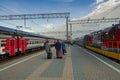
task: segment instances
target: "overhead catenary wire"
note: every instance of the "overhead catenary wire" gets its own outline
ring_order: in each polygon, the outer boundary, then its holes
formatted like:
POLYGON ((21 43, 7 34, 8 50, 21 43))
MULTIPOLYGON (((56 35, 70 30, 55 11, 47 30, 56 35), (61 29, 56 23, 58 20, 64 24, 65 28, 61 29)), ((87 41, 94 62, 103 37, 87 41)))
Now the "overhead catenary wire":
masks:
POLYGON ((7 22, 1 21, 0 22, 1 23, 5 23, 13 26, 17 26, 15 24, 7 22))
MULTIPOLYGON (((9 13, 9 15, 15 13, 17 12, 15 11, 13 11, 13 10, 6 7, 2 5, 0 5, 0 9, 1 13, 6 14, 8 15, 9 13)), ((14 24, 9 22, 1 21, 0 22, 3 23, 8 24, 13 26, 17 26, 14 24)))
POLYGON ((0 10, 4 13, 6 14, 7 12, 7 15, 10 14, 8 15, 13 14, 18 14, 18 12, 11 8, 9 8, 6 6, 0 4, 0 10))
POLYGON ((77 20, 73 20, 68 22, 70 24, 82 24, 95 23, 107 23, 116 22, 120 22, 120 18, 108 18, 96 19, 92 19, 88 18, 90 19, 77 20))

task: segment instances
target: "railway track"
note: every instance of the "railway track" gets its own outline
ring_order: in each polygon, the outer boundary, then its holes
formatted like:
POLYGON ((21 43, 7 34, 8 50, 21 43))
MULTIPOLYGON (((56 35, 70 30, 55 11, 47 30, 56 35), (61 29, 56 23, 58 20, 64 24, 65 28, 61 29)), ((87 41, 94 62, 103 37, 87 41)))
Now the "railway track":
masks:
POLYGON ((44 48, 40 48, 42 49, 32 51, 26 52, 23 54, 18 55, 11 57, 5 58, 7 59, 0 60, 0 65, 5 64, 9 62, 14 61, 14 60, 22 58, 26 56, 31 55, 44 50, 44 48))

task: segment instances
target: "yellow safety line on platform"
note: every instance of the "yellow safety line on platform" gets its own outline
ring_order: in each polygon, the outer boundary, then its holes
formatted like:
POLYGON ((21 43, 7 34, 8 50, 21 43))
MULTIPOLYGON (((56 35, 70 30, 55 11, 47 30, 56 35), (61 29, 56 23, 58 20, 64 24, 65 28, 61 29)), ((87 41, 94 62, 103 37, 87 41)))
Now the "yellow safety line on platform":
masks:
POLYGON ((65 55, 66 59, 64 69, 63 76, 61 80, 74 80, 73 71, 72 64, 71 55, 70 46, 68 49, 68 54, 65 55))

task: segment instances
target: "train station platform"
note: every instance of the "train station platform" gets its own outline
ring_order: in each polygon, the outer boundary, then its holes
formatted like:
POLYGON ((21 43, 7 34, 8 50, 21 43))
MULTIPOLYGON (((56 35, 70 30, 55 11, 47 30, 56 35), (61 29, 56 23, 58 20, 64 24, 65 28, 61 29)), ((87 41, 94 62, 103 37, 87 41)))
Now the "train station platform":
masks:
POLYGON ((67 47, 67 52, 63 59, 56 59, 55 53, 55 49, 53 48, 52 47, 53 58, 51 59, 46 59, 46 56, 45 51, 39 52, 35 54, 28 56, 23 59, 20 59, 7 64, 3 65, 0 66, 0 80, 120 80, 120 64, 114 62, 108 59, 103 56, 95 54, 87 50, 76 45, 71 46, 67 47))

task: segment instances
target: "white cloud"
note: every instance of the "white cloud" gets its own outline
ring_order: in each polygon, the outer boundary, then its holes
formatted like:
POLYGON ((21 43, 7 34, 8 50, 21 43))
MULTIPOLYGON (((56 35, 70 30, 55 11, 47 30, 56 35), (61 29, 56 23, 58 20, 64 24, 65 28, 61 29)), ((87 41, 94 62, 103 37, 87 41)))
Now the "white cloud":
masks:
POLYGON ((104 0, 96 0, 95 2, 90 5, 90 7, 93 7, 97 5, 100 5, 106 1, 104 0))
POLYGON ((53 28, 53 24, 47 24, 49 23, 41 25, 45 28, 49 28, 49 29, 53 28))
POLYGON ((90 18, 95 18, 95 16, 98 16, 96 18, 99 18, 108 16, 108 15, 119 7, 120 7, 120 0, 109 0, 105 2, 103 2, 101 3, 96 6, 96 9, 91 12, 91 13, 84 17, 85 18, 92 17, 90 18))

